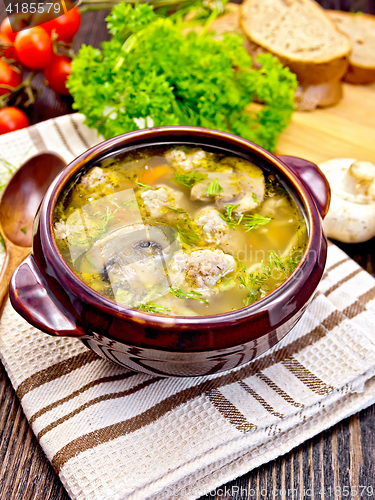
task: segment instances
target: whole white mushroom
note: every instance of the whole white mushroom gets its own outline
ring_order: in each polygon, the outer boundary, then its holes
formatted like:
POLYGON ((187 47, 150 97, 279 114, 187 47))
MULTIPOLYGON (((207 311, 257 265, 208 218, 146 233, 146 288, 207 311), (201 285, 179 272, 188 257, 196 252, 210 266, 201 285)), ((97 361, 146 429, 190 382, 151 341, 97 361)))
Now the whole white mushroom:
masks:
POLYGON ((324 226, 328 237, 347 243, 357 243, 367 241, 375 236, 375 165, 370 162, 347 158, 340 158, 327 161, 319 165, 329 182, 331 189, 331 202, 329 211, 324 221, 324 226))

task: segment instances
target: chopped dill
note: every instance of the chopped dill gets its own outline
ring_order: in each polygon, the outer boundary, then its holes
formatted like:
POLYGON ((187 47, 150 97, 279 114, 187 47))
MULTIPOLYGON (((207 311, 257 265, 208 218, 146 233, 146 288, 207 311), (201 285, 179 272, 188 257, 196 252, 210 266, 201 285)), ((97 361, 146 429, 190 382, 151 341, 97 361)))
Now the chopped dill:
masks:
POLYGON ((22 232, 26 235, 27 230, 27 226, 20 228, 21 233, 22 232))
POLYGON ((95 264, 93 262, 87 254, 85 257, 92 267, 96 268, 95 264))
POLYGON ((281 257, 276 254, 275 252, 271 251, 269 253, 269 266, 273 266, 280 269, 285 270, 285 266, 281 257))
POLYGON ((174 180, 174 181, 190 188, 197 183, 207 178, 207 175, 199 173, 200 172, 191 172, 184 174, 176 173, 172 180, 174 180))
POLYGON ((217 178, 215 178, 212 182, 208 184, 207 188, 204 190, 202 194, 206 193, 209 196, 215 196, 219 194, 223 191, 223 188, 220 186, 217 178))
POLYGON ((184 226, 180 225, 181 224, 176 224, 176 227, 179 233, 181 240, 188 245, 196 244, 198 243, 200 238, 194 229, 191 225, 189 221, 184 221, 184 226))
POLYGON ((256 193, 253 192, 252 195, 252 197, 255 203, 258 203, 258 199, 256 193))
POLYGON ((142 189, 153 189, 155 188, 151 186, 146 184, 140 183, 142 182, 135 181, 138 186, 142 189))
POLYGON ((109 222, 113 220, 114 216, 118 210, 117 208, 113 213, 112 213, 109 207, 107 205, 107 209, 106 214, 103 221, 102 222, 102 226, 101 230, 104 231, 109 223, 109 222))
POLYGON ((262 271, 257 273, 251 273, 247 276, 239 276, 238 279, 241 285, 245 287, 247 291, 247 296, 243 300, 244 305, 247 306, 257 301, 260 297, 261 288, 264 283, 270 278, 271 274, 271 269, 270 265, 267 267, 264 265, 262 260, 262 271))
POLYGON ((131 198, 133 199, 125 200, 124 202, 120 203, 125 206, 129 206, 135 203, 137 203, 137 200, 135 198, 131 198))
POLYGON ((120 207, 116 202, 116 201, 111 198, 110 200, 109 198, 110 203, 112 203, 114 205, 118 208, 120 208, 120 207))
POLYGON ((241 205, 237 204, 239 205, 233 205, 227 204, 226 206, 225 204, 226 213, 224 214, 219 214, 222 219, 228 224, 231 229, 236 229, 234 228, 240 223, 233 219, 233 210, 241 205))
POLYGON ((185 210, 181 208, 177 208, 177 209, 170 207, 166 207, 171 211, 177 213, 185 214, 188 215, 185 210))
POLYGON ((149 302, 151 303, 143 304, 142 303, 137 306, 132 308, 134 309, 145 312, 156 313, 160 313, 170 311, 172 310, 168 308, 154 303, 149 302))
POLYGON ((202 298, 202 294, 193 291, 187 292, 183 292, 180 286, 174 287, 176 288, 170 287, 169 289, 172 294, 176 297, 182 299, 182 300, 191 299, 197 300, 206 303, 204 304, 209 304, 207 300, 202 298))
POLYGON ((269 223, 272 219, 268 217, 264 217, 258 214, 250 214, 252 215, 247 215, 242 218, 242 219, 245 223, 244 224, 245 229, 246 227, 246 232, 247 232, 255 228, 255 227, 265 225, 269 223))
MULTIPOLYGON (((273 268, 285 271, 285 280, 293 272, 300 259, 294 257, 290 255, 286 256, 283 258, 271 251, 269 254, 269 261, 267 266, 261 261, 261 270, 258 272, 251 273, 246 276, 241 275, 237 277, 238 281, 247 289, 247 296, 242 300, 245 306, 252 304, 260 298, 261 288, 264 283, 271 277, 273 268)), ((241 262, 242 271, 246 273, 246 268, 241 262)))

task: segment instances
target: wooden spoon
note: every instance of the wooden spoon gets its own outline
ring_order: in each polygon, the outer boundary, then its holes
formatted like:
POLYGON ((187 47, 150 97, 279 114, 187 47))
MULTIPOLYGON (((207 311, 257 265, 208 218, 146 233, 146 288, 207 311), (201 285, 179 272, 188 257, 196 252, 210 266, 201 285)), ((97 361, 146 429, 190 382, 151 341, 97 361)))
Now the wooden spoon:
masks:
POLYGON ((31 251, 32 241, 32 228, 34 219, 40 204, 49 186, 53 180, 66 164, 62 158, 53 153, 45 152, 36 155, 25 162, 15 173, 4 190, 0 203, 0 232, 6 245, 6 255, 0 275, 0 312, 1 312, 8 290, 10 279, 15 269, 31 251))

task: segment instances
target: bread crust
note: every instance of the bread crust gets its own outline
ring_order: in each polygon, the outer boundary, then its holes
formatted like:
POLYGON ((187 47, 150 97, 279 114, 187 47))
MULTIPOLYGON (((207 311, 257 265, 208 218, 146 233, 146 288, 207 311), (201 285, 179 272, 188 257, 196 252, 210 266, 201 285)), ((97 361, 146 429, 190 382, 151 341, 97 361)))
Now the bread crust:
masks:
MULTIPOLYGON (((254 37, 248 25, 249 7, 254 0, 246 0, 240 8, 240 27, 250 41, 278 57, 283 65, 287 66, 295 73, 300 84, 305 86, 310 85, 316 85, 341 79, 346 72, 348 65, 348 58, 351 48, 350 40, 347 36, 341 33, 344 43, 339 57, 334 57, 327 60, 322 60, 311 58, 311 60, 306 60, 296 57, 291 58, 279 51, 271 49, 254 37)), ((325 12, 318 4, 311 2, 318 11, 320 15, 325 12)), ((335 24, 324 14, 333 29, 340 33, 335 24)))
POLYGON ((332 10, 326 12, 332 21, 337 23, 338 29, 350 37, 353 45, 353 51, 349 56, 349 63, 347 71, 344 77, 344 81, 354 84, 368 84, 375 81, 375 58, 366 59, 366 51, 375 54, 375 35, 371 37, 366 37, 366 28, 372 32, 375 33, 375 16, 368 14, 356 14, 345 12, 332 10), (358 35, 362 39, 358 41, 358 35), (345 25, 340 23, 341 20, 345 25), (366 49, 363 52, 362 48, 366 49))
POLYGON ((362 68, 358 66, 352 65, 354 64, 349 64, 347 72, 344 76, 343 80, 348 83, 359 85, 363 84, 364 85, 369 84, 375 82, 375 69, 362 68))

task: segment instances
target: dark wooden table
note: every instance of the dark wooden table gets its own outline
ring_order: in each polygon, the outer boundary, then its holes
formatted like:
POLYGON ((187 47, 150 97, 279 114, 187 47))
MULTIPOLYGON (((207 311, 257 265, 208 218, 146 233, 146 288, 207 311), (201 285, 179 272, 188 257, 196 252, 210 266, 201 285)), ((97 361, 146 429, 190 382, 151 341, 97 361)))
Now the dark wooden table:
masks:
MULTIPOLYGON (((375 486, 375 405, 345 420, 294 449, 289 453, 223 486, 203 499, 229 500, 289 498, 295 500, 340 498, 371 498, 375 493, 368 495, 375 486)), ((68 496, 34 436, 4 369, 0 363, 0 500, 68 500, 68 496)), ((29 114, 30 122, 34 123, 70 112, 72 102, 70 97, 59 98, 49 89, 42 85, 43 77, 39 75, 37 82, 41 90, 38 100, 29 114)), ((82 26, 76 38, 76 47, 84 42, 98 47, 107 36, 104 20, 106 13, 102 11, 84 14, 82 26)), ((375 240, 359 245, 338 245, 363 267, 374 276, 375 250, 375 240)), ((374 0, 357 0, 353 9, 374 12, 374 0)), ((338 8, 339 1, 321 0, 326 6, 338 8)), ((5 14, 0 11, 0 21, 5 14)), ((0 0, 0 9, 3 5, 0 0)))

